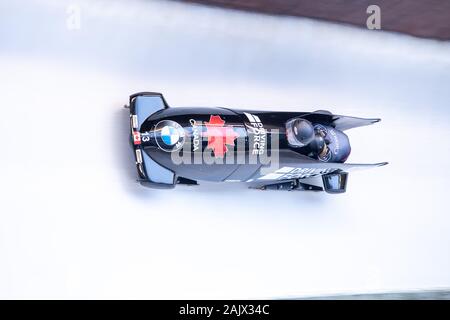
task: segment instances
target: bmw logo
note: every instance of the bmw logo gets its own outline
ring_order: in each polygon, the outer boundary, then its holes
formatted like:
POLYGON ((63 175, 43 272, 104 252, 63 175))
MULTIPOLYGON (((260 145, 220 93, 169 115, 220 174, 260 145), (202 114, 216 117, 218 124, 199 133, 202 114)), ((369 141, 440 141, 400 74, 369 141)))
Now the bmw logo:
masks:
POLYGON ((155 133, 156 141, 158 145, 162 150, 170 152, 175 151, 179 149, 183 146, 185 139, 185 133, 183 128, 176 122, 169 120, 162 120, 156 124, 155 129, 155 133))

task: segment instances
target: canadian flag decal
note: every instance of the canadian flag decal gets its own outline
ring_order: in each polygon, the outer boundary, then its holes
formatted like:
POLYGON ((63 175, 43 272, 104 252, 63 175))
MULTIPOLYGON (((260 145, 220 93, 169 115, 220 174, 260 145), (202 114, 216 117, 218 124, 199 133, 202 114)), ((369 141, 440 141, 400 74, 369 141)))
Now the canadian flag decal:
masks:
POLYGON ((235 143, 235 140, 239 135, 234 131, 232 126, 224 126, 225 122, 219 115, 211 115, 209 121, 210 122, 204 122, 207 130, 204 134, 208 139, 208 143, 207 148, 212 149, 216 158, 223 158, 225 154, 228 150, 228 146, 234 147, 235 143))
POLYGON ((141 140, 140 133, 139 131, 133 131, 133 137, 134 145, 139 145, 141 144, 141 140))

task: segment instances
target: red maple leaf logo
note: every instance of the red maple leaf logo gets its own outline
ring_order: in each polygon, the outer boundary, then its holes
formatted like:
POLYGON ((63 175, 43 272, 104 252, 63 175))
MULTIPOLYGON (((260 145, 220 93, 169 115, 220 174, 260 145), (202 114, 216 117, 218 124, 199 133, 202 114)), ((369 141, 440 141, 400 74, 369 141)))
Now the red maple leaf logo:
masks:
POLYGON ((228 151, 227 145, 234 146, 234 141, 239 135, 235 132, 231 126, 224 126, 225 122, 220 116, 215 116, 211 115, 209 122, 205 122, 207 130, 204 135, 208 137, 208 143, 207 147, 213 150, 215 157, 219 158, 223 158, 225 153, 228 151))

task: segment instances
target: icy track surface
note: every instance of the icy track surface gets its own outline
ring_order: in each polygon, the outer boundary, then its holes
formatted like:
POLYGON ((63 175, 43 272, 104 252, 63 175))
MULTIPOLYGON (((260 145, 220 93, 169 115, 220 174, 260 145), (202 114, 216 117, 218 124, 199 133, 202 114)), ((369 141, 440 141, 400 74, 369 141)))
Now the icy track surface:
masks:
POLYGON ((2 114, 0 121, 0 298, 272 298, 450 287, 449 142, 450 44, 294 18, 264 16, 172 2, 148 1, 79 1, 81 29, 71 31, 66 25, 73 1, 0 1, 0 94, 2 114), (170 191, 146 189, 137 184, 132 154, 128 144, 128 113, 122 107, 131 93, 145 90, 163 92, 171 106, 219 106, 274 110, 309 110, 326 109, 343 114, 384 119, 380 124, 348 131, 353 150, 348 162, 391 162, 388 166, 351 174, 346 195, 334 195, 315 193, 253 191, 242 186, 206 183, 197 188, 180 187, 170 191))

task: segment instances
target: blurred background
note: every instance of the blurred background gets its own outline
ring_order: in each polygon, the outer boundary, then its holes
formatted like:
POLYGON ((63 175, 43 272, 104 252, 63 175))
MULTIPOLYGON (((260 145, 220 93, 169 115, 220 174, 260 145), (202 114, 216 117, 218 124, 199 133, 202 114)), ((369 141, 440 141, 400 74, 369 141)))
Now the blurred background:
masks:
POLYGON ((449 1, 435 0, 428 1, 414 0, 379 0, 375 1, 367 0, 324 0, 320 1, 300 0, 185 0, 189 2, 193 2, 243 10, 278 15, 306 17, 334 22, 344 23, 360 27, 366 28, 368 15, 360 14, 364 12, 373 14, 373 6, 377 6, 380 13, 380 22, 382 10, 382 29, 412 35, 419 37, 446 40, 450 40, 450 26, 449 19, 450 5, 449 1))
POLYGON ((449 10, 447 1, 268 1, 105 1, 0 0, 0 87, 3 115, 0 119, 0 195, 0 298, 150 298, 154 299, 277 298, 370 294, 390 292, 444 292, 433 297, 446 297, 450 282, 450 220, 447 203, 450 151, 445 139, 449 136, 450 69, 449 10), (128 113, 123 107, 130 94, 141 91, 161 91, 171 106, 219 106, 251 109, 312 111, 323 108, 339 114, 383 118, 379 124, 347 131, 353 148, 348 163, 391 162, 388 166, 351 174, 346 194, 336 196, 318 193, 250 191, 241 185, 206 184, 166 191, 146 189, 137 184, 133 156, 128 145, 128 113))

